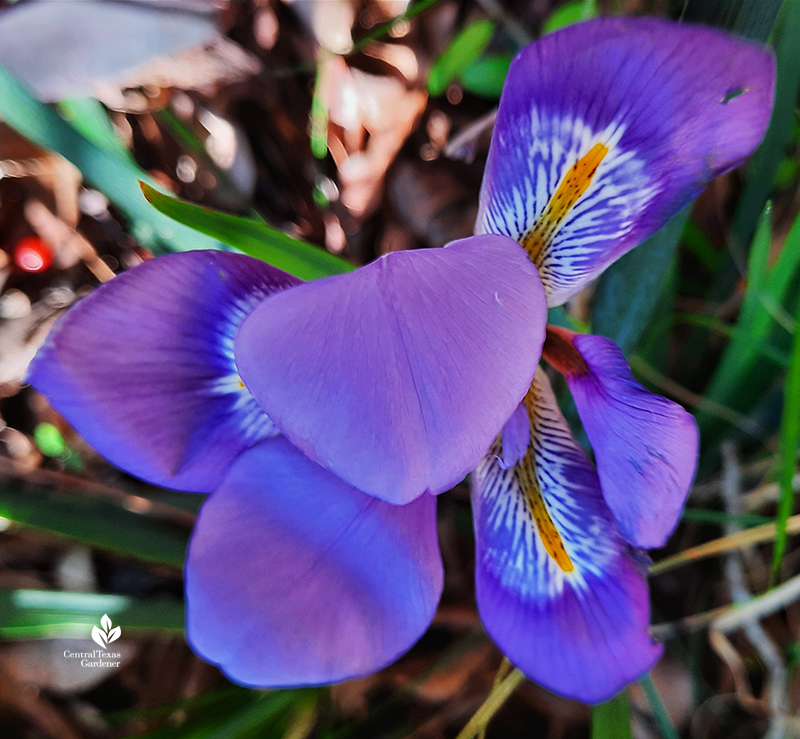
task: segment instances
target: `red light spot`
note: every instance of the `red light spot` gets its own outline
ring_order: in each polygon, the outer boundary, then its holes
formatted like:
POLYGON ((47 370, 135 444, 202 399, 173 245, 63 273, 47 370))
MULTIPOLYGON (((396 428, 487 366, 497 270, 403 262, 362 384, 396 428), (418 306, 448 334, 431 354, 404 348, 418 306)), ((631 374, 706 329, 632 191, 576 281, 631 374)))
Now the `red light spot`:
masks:
POLYGON ((49 267, 52 262, 52 253, 47 244, 37 237, 32 236, 20 240, 15 247, 13 252, 14 260, 18 267, 27 272, 34 273, 42 272, 49 267))

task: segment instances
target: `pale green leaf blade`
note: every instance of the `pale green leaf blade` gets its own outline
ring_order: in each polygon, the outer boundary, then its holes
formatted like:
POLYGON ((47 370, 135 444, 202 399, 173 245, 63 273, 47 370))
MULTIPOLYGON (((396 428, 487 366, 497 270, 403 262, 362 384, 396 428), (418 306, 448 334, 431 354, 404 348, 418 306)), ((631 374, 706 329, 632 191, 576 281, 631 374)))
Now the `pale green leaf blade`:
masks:
POLYGON ((197 233, 154 211, 142 197, 138 182, 143 181, 155 186, 155 182, 129 158, 94 143, 82 135, 52 109, 39 101, 0 64, 0 118, 26 138, 40 146, 60 154, 73 163, 82 173, 87 182, 99 190, 131 220, 134 238, 157 250, 179 251, 204 248, 221 248, 220 242, 197 233))
POLYGON ((184 606, 179 600, 165 598, 151 599, 139 599, 121 595, 24 589, 20 590, 0 590, 0 639, 74 638, 89 641, 92 627, 97 625, 104 614, 108 614, 115 624, 119 624, 124 635, 141 634, 154 631, 182 634, 184 621, 184 606))

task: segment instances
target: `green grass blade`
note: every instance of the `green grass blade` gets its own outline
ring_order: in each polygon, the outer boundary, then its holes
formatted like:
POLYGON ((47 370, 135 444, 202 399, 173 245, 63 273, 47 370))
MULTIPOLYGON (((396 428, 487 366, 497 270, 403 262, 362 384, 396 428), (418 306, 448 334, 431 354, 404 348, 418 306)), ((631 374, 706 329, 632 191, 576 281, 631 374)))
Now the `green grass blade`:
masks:
POLYGON ((618 344, 624 353, 629 353, 635 348, 652 314, 665 280, 668 276, 668 268, 676 249, 689 212, 688 206, 678 213, 659 231, 607 269, 598 282, 592 313, 592 331, 610 338, 618 344))
POLYGON ((679 4, 686 9, 681 18, 687 22, 696 22, 728 29, 746 38, 757 41, 765 42, 768 38, 781 6, 781 0, 688 0, 687 4, 683 1, 679 4))
POLYGON ((409 5, 404 11, 388 21, 375 27, 369 32, 358 39, 350 53, 355 53, 363 49, 373 42, 383 37, 388 34, 399 25, 416 17, 423 13, 441 1, 442 0, 419 0, 419 2, 409 5))
MULTIPOLYGON (((780 368, 773 364, 766 365, 760 361, 763 347, 769 345, 768 338, 776 324, 776 308, 781 309, 791 299, 790 288, 800 274, 800 218, 798 218, 787 236, 777 261, 770 267, 768 263, 772 239, 770 210, 768 206, 763 214, 750 251, 748 266, 748 281, 737 324, 705 393, 707 399, 730 407, 739 412, 748 412, 777 377, 780 368)), ((713 428, 708 417, 701 414, 698 420, 702 431, 713 428)))
MULTIPOLYGON (((708 314, 699 314, 676 312, 671 317, 671 322, 675 324, 686 324, 706 328, 729 338, 733 338, 736 332, 735 327, 723 322, 715 316, 708 314)), ((754 343, 754 347, 762 356, 781 368, 787 368, 790 362, 790 355, 772 345, 762 341, 754 343)))
POLYGON ((38 590, 0 590, 0 639, 74 638, 87 640, 86 651, 94 648, 91 638, 91 628, 99 623, 103 614, 108 614, 114 624, 121 626, 123 635, 127 636, 156 631, 161 632, 182 633, 184 621, 183 603, 173 599, 138 599, 120 595, 38 590))
POLYGON ((249 255, 269 263, 276 267, 306 280, 352 271, 355 267, 339 257, 309 243, 295 239, 260 221, 219 212, 165 195, 142 182, 142 190, 149 203, 162 214, 190 228, 226 243, 249 255))
MULTIPOLYGON (((750 162, 744 187, 731 225, 730 240, 734 253, 742 253, 755 231, 759 217, 772 191, 778 170, 783 160, 792 135, 796 103, 800 89, 800 0, 786 0, 777 47, 777 73, 775 102, 769 127, 761 144, 750 162)), ((758 6, 769 6, 768 17, 772 10, 773 0, 757 0, 758 6)))
POLYGON ((68 99, 59 103, 58 107, 62 114, 73 127, 88 140, 136 166, 133 157, 119 137, 104 106, 97 100, 93 98, 68 99))
POLYGON ((679 739, 677 731, 664 705, 660 695, 649 673, 638 682, 644 691, 655 720, 663 739, 679 739))
POLYGON ((63 492, 47 492, 37 493, 5 484, 0 484, 0 517, 24 526, 35 528, 55 535, 69 538, 87 545, 146 560, 175 567, 183 567, 185 549, 188 541, 188 532, 153 519, 124 509, 110 502, 63 492))
POLYGON ((793 509, 794 493, 792 482, 796 469, 797 450, 800 445, 800 306, 798 312, 798 324, 795 328, 791 360, 784 388, 784 402, 782 414, 780 436, 780 455, 778 479, 780 488, 777 522, 777 527, 771 572, 771 583, 775 584, 778 579, 783 558, 786 550, 787 538, 786 526, 793 509))
POLYGON ((320 49, 320 57, 317 62, 316 76, 310 112, 310 145, 311 151, 315 158, 324 159, 327 155, 327 137, 329 117, 329 112, 324 93, 326 85, 325 77, 328 66, 325 62, 328 55, 320 49))
MULTIPOLYGON (((252 733, 260 729, 264 729, 293 709, 294 705, 300 701, 302 696, 301 692, 285 691, 277 691, 269 693, 257 695, 256 699, 249 706, 233 715, 218 728, 208 735, 208 739, 241 739, 252 736, 265 735, 252 733)), ((277 735, 273 730, 272 735, 277 735)))
MULTIPOLYGON (((200 695, 196 699, 158 708, 161 714, 179 709, 189 717, 176 726, 169 726, 133 735, 129 739, 241 739, 256 739, 260 737, 281 737, 296 712, 316 703, 317 691, 308 689, 257 691, 232 686, 224 690, 215 691, 209 695, 200 695)), ((119 718, 135 718, 149 715, 146 709, 142 711, 129 711, 111 715, 110 719, 118 723, 119 718)))
POLYGON ((686 223, 682 236, 682 241, 685 246, 704 266, 713 276, 723 263, 724 253, 715 249, 708 237, 700 227, 691 220, 686 223))
POLYGON ((682 515, 682 520, 700 523, 705 523, 722 527, 727 525, 733 523, 742 528, 747 528, 761 525, 773 522, 774 519, 756 514, 731 514, 721 511, 705 509, 691 508, 685 508, 682 515))
POLYGON ((155 182, 131 160, 91 141, 81 134, 51 108, 37 100, 8 70, 0 65, 0 118, 26 138, 44 148, 57 152, 73 163, 82 173, 87 182, 102 192, 130 219, 134 238, 156 250, 179 251, 202 248, 221 248, 220 242, 198 234, 153 210, 142 197, 138 182, 143 181, 155 186, 155 182))
POLYGON ((117 726, 133 720, 166 717, 178 711, 183 711, 187 713, 215 705, 229 704, 244 695, 251 695, 251 690, 232 685, 225 687, 207 691, 197 695, 151 706, 130 708, 103 712, 103 719, 111 724, 117 726))
POLYGON ((433 65, 431 69, 428 81, 428 91, 433 97, 443 94, 452 81, 460 77, 469 66, 473 62, 480 56, 488 44, 494 32, 495 26, 491 20, 483 20, 475 21, 460 31, 433 65))
MULTIPOLYGON (((232 686, 226 690, 214 691, 208 701, 201 701, 197 704, 180 710, 188 717, 178 725, 171 725, 131 735, 127 739, 207 739, 239 713, 247 711, 260 695, 254 691, 232 686)), ((116 716, 112 715, 111 720, 115 722, 116 716)), ((143 711, 145 718, 148 714, 143 711)), ((204 698, 203 694, 197 698, 204 698)))
POLYGON ((592 710, 591 739, 631 739, 630 710, 628 692, 624 690, 607 702, 594 706, 592 710))

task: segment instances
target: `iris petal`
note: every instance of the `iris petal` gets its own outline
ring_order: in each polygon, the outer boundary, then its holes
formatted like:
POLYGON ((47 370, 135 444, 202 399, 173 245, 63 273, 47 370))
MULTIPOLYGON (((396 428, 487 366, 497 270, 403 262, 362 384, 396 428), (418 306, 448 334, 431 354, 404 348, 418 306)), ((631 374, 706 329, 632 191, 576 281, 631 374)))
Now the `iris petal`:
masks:
POLYGON ((610 339, 600 336, 582 335, 549 326, 544 357, 564 374, 595 455, 599 477, 605 499, 613 513, 623 536, 634 546, 647 549, 663 547, 678 522, 696 470, 699 447, 699 433, 693 417, 678 404, 649 392, 634 379, 621 351, 610 339))
POLYGON ((278 432, 241 383, 233 358, 233 339, 242 320, 265 296, 298 284, 299 280, 253 258, 220 252, 195 251, 158 258, 119 275, 82 300, 59 320, 29 369, 28 379, 96 450, 115 465, 154 484, 195 492, 212 491, 232 461, 246 448, 278 432))
POLYGON ((740 164, 756 148, 768 124, 773 97, 774 59, 767 49, 712 29, 651 19, 625 17, 595 19, 548 35, 522 50, 511 65, 502 96, 482 189, 477 231, 504 234, 524 244, 539 268, 550 306, 561 304, 623 254, 660 228, 668 218, 701 192, 710 179, 740 164))
MULTIPOLYGON (((647 585, 640 567, 617 532, 612 515, 603 501, 596 473, 573 438, 558 408, 546 376, 540 369, 525 401, 531 424, 530 448, 525 459, 512 469, 504 471, 491 452, 474 473, 472 494, 476 540, 476 594, 480 615, 489 634, 511 661, 534 681, 559 694, 589 703, 603 702, 654 665, 662 651, 648 636, 649 612, 647 585)), ((499 440, 493 452, 499 456, 499 440)))
POLYGON ((502 443, 502 456, 499 461, 502 469, 510 469, 523 459, 527 452, 530 436, 530 427, 527 409, 524 403, 521 403, 514 412, 504 427, 501 435, 502 443))
POLYGON ((501 236, 480 236, 458 241, 445 248, 392 253, 351 274, 321 279, 272 298, 244 321, 235 344, 237 364, 248 388, 287 438, 309 456, 358 489, 393 503, 405 503, 428 491, 438 493, 455 485, 474 467, 524 396, 540 356, 546 310, 544 294, 535 267, 518 245, 501 236))
POLYGON ((281 436, 261 443, 241 456, 219 489, 203 504, 190 545, 186 569, 187 637, 195 652, 217 665, 234 681, 252 686, 271 687, 322 684, 367 675, 394 661, 422 635, 433 617, 442 590, 443 574, 436 534, 435 497, 426 495, 406 506, 394 506, 357 491, 306 458, 281 436))

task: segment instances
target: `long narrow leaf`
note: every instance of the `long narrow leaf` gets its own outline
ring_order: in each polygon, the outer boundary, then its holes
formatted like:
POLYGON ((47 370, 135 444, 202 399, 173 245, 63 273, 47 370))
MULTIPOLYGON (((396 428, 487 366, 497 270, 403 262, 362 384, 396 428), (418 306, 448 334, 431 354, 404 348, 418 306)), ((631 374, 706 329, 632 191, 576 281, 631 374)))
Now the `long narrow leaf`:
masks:
POLYGON ((652 314, 689 213, 688 206, 674 216, 664 227, 638 247, 624 256, 607 270, 599 280, 594 300, 592 331, 609 337, 619 345, 623 352, 628 353, 635 348, 652 314))
POLYGON ((773 584, 777 581, 786 547, 787 539, 787 522, 792 512, 794 501, 793 479, 795 474, 797 450, 800 443, 800 306, 798 312, 798 325, 795 329, 791 361, 785 384, 780 439, 780 451, 779 474, 780 496, 778 508, 777 526, 773 556, 771 578, 773 584))
POLYGON ((766 42, 780 9, 782 0, 690 0, 681 6, 685 8, 683 15, 683 21, 702 23, 728 29, 744 37, 757 41, 766 42))
POLYGON ((592 710, 592 726, 591 735, 592 739, 631 739, 630 710, 628 692, 624 690, 607 702, 594 706, 592 710))
MULTIPOLYGON (((784 157, 792 134, 793 122, 800 85, 800 0, 786 0, 780 35, 777 44, 777 72, 775 101, 769 127, 763 141, 749 165, 747 177, 731 226, 731 241, 734 252, 741 252, 750 241, 767 200, 770 196, 778 169, 784 157)), ((749 11, 757 17, 762 16, 765 22, 775 14, 775 0, 751 0, 745 5, 756 6, 756 11, 749 11)))
POLYGON ((648 674, 640 680, 640 684, 648 701, 656 723, 663 739, 679 739, 678 734, 650 674, 648 674))
POLYGON ((328 53, 321 49, 317 64, 316 77, 310 112, 310 146, 312 154, 319 159, 324 159, 327 154, 327 136, 329 117, 329 112, 325 92, 327 71, 330 67, 327 63, 328 53))
MULTIPOLYGON (((130 739, 227 739, 250 739, 254 737, 279 737, 284 735, 283 730, 297 710, 303 708, 316 698, 313 690, 303 689, 271 691, 267 693, 230 686, 227 690, 213 692, 207 700, 204 694, 191 701, 182 701, 183 705, 175 706, 171 710, 178 708, 189 717, 178 726, 167 726, 143 733, 132 735, 130 739)), ((128 717, 136 718, 140 715, 147 715, 146 711, 125 711, 128 717)), ((119 715, 112 715, 113 720, 119 715)))
POLYGON ((9 71, 0 65, 0 118, 26 138, 44 148, 57 152, 73 163, 82 173, 85 179, 109 198, 131 221, 134 238, 156 250, 179 251, 202 248, 221 248, 221 242, 198 234, 153 210, 142 197, 138 182, 156 183, 127 157, 94 143, 81 134, 51 108, 37 100, 9 71))
POLYGON ((188 532, 142 516, 105 501, 62 492, 47 492, 37 493, 4 484, 0 486, 0 517, 22 525, 39 529, 58 536, 66 537, 91 546, 175 567, 182 567, 188 538, 188 532))
MULTIPOLYGON (((748 265, 748 282, 738 320, 733 335, 717 367, 705 394, 707 399, 730 407, 739 412, 748 412, 764 391, 778 376, 779 368, 772 364, 766 365, 760 362, 760 347, 769 344, 768 337, 775 324, 775 307, 782 307, 790 298, 789 291, 800 270, 800 218, 798 218, 787 236, 778 259, 772 267, 768 264, 772 239, 769 207, 764 212, 751 248, 748 265)), ((709 418, 702 415, 698 420, 702 429, 711 430, 709 418)))
POLYGON ((183 631, 184 615, 182 603, 176 600, 163 598, 146 600, 119 595, 37 590, 0 590, 0 639, 68 638, 85 639, 90 652, 92 627, 97 625, 104 614, 110 616, 113 623, 121 627, 123 635, 140 634, 153 631, 179 633, 183 631))
POLYGON ((309 243, 295 239, 259 221, 227 214, 164 195, 143 182, 142 191, 152 206, 166 216, 199 232, 213 237, 263 261, 306 280, 347 272, 356 268, 343 259, 309 243))
POLYGON ((93 98, 79 98, 61 101, 58 107, 64 116, 76 130, 93 143, 133 163, 133 157, 117 134, 106 110, 100 102, 93 98))
POLYGON ((435 97, 444 93, 450 83, 461 75, 482 53, 488 44, 494 31, 494 23, 489 20, 477 20, 467 26, 458 33, 432 67, 428 81, 428 92, 435 97))

